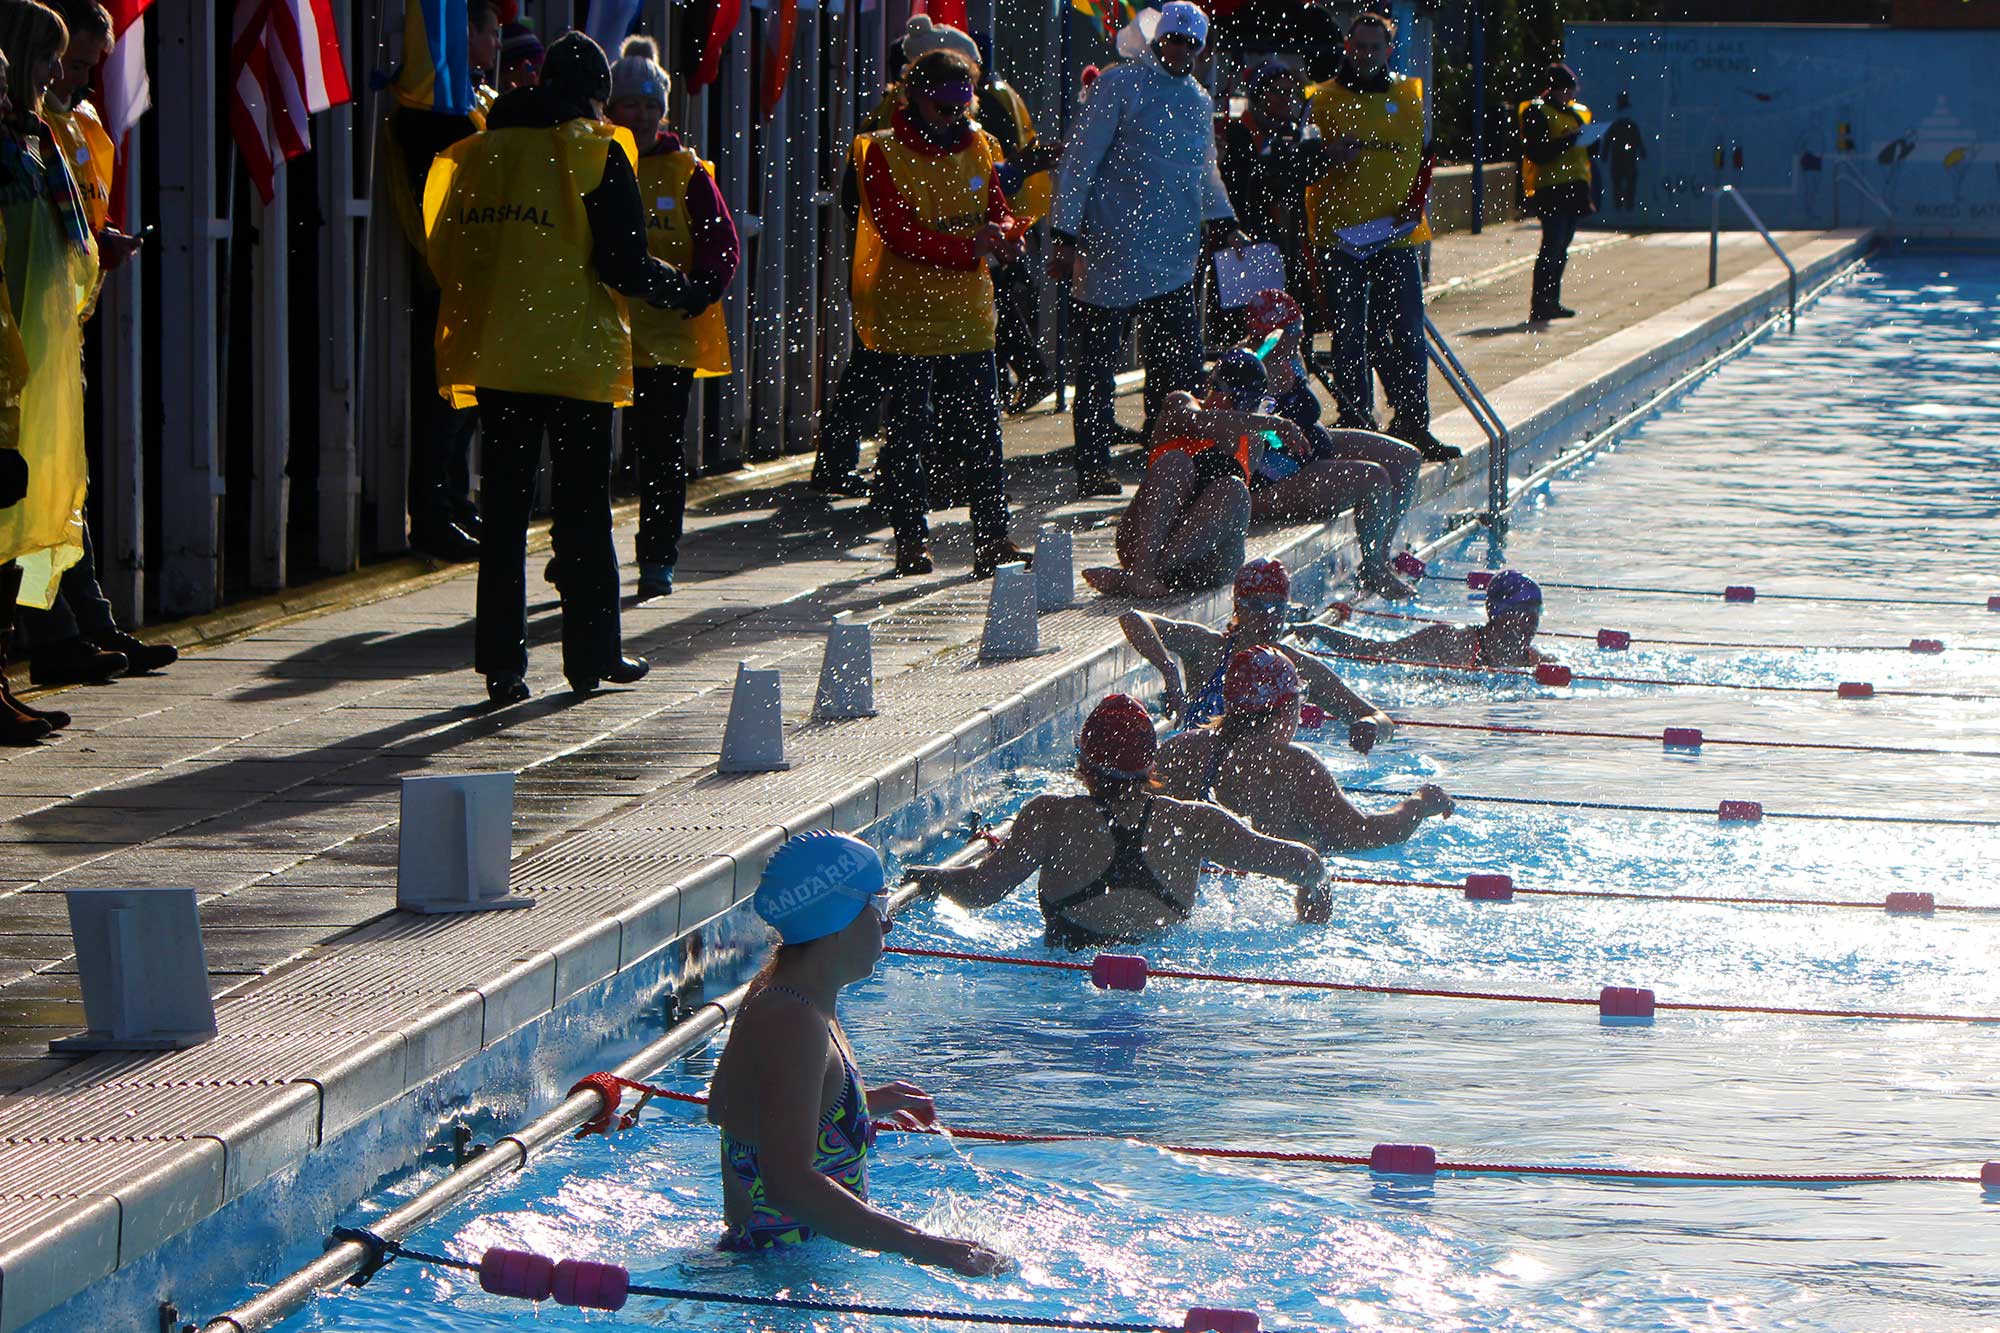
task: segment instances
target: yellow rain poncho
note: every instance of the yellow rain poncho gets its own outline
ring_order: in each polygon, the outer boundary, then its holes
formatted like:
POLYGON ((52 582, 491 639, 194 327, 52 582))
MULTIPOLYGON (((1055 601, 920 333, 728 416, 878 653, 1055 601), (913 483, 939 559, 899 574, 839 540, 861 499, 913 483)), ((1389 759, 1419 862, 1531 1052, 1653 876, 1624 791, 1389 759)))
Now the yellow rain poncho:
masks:
POLYGON ((0 264, 4 265, 7 319, 0 329, 0 444, 19 448, 27 458, 30 475, 27 495, 19 504, 0 510, 0 562, 14 560, 23 570, 18 604, 43 609, 52 605, 62 573, 81 557, 87 474, 83 434, 82 323, 98 284, 98 257, 75 188, 58 152, 38 136, 26 147, 0 140, 0 264))

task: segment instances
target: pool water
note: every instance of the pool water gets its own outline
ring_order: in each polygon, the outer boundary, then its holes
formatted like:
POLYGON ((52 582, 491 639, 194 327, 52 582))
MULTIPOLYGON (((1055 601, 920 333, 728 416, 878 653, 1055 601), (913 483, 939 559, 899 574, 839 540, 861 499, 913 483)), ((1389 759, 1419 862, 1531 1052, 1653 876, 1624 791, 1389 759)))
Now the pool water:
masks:
MULTIPOLYGON (((1130 1136, 1115 1142, 998 1145, 885 1135, 874 1167, 873 1197, 898 1214, 996 1243, 1019 1261, 1011 1276, 975 1281, 822 1242, 751 1262, 719 1255, 715 1137, 691 1106, 653 1106, 630 1133, 561 1145, 525 1174, 411 1240, 470 1259, 492 1244, 629 1264, 637 1281, 745 1293, 1169 1324, 1191 1304, 1257 1307, 1267 1326, 1472 1329, 1952 1329, 2000 1325, 2000 1194, 1962 1183, 1787 1187, 1446 1174, 1431 1182, 1346 1168, 1183 1157, 1156 1144, 1357 1153, 1378 1142, 1430 1143, 1447 1159, 1755 1172, 1970 1171, 1999 1156, 2000 1026, 1663 1011, 1651 1027, 1602 1025, 1592 1009, 1157 981, 1140 994, 1096 992, 1079 974, 895 956, 845 1000, 844 1020, 872 1079, 911 1078, 934 1091, 948 1125, 1024 1133, 1130 1136)), ((2000 588, 2000 412, 1990 388, 2000 342, 2000 259, 1886 258, 1604 452, 1526 499, 1503 545, 1481 533, 1440 554, 1415 614, 1476 617, 1464 571, 1513 565, 1550 581, 1878 595, 1874 606, 1549 591, 1544 628, 1821 645, 1945 639, 1946 654, 1595 646, 1548 638, 1543 649, 1579 670, 1721 682, 1891 686, 2000 696, 1998 614, 1894 604, 1900 595, 1982 603, 2000 588)), ((1701 808, 1744 797, 1779 811, 1895 818, 1719 824, 1709 817, 1467 802, 1399 848, 1332 861, 1334 874, 1441 880, 1500 870, 1527 887, 1873 900, 1917 888, 1945 902, 2000 907, 2000 830, 1923 819, 2000 820, 2000 759, 1742 748, 1670 753, 1657 744, 1409 729, 1365 757, 1329 746, 1325 758, 1350 785, 1701 808)), ((1296 925, 1283 885, 1216 876, 1191 926, 1144 950, 1156 965, 1246 974, 1593 997, 1605 984, 1653 987, 1663 1000, 2000 1014, 2000 915, 1889 916, 1880 912, 1547 897, 1474 904, 1441 890, 1341 884, 1331 927, 1296 925)), ((1567 689, 1349 662, 1348 682, 1401 717, 1644 733, 1684 724, 1721 736, 2000 751, 2000 701, 1813 696, 1580 683, 1567 689)), ((469 1277, 398 1262, 363 1290, 323 1300, 294 1327, 392 1331, 599 1327, 833 1329, 895 1322, 637 1300, 616 1318, 486 1297, 469 1277)), ((984 915, 922 906, 897 924, 891 943, 1044 959, 1037 912, 1027 891, 984 915)), ((660 1075, 670 1088, 702 1090, 713 1052, 660 1075)), ((1031 771, 1016 776, 1017 799, 1069 779, 1031 771)))

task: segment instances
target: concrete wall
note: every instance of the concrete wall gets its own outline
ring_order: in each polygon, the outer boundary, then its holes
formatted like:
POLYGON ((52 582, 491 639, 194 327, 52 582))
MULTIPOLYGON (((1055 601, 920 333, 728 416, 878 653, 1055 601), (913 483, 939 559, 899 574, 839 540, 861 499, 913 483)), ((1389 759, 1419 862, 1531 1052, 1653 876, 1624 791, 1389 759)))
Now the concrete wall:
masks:
MULTIPOLYGON (((1434 233, 1470 231, 1472 215, 1472 170, 1469 165, 1439 166, 1435 173, 1429 199, 1428 216, 1434 233)), ((1509 162, 1485 165, 1483 186, 1483 221, 1487 227, 1522 218, 1518 166, 1509 162)))
MULTIPOLYGON (((1882 224, 1883 214, 1863 197, 1864 186, 1895 212, 1888 229, 1897 235, 1970 240, 2000 240, 2000 90, 1992 76, 2000 57, 2000 31, 1915 31, 1861 27, 1572 24, 1566 26, 1565 57, 1579 72, 1584 100, 1605 119, 1629 114, 1644 138, 1633 206, 1622 210, 1608 197, 1600 223, 1705 229, 1710 222, 1710 187, 1733 184, 1773 230, 1882 224), (1619 95, 1629 96, 1630 109, 1618 110, 1619 95)), ((1727 204, 1724 226, 1747 225, 1727 204)))

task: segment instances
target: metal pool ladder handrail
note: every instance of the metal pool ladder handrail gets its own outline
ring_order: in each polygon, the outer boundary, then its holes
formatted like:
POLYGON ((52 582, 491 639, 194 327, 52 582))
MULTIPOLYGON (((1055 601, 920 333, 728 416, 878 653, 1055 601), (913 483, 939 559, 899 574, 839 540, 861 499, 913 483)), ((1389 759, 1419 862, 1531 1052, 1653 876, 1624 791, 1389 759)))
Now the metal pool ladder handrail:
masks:
POLYGON ((1871 186, 1852 164, 1843 160, 1835 163, 1832 178, 1834 225, 1839 226, 1839 196, 1840 186, 1843 181, 1850 185, 1868 202, 1873 204, 1889 222, 1894 223, 1898 217, 1893 208, 1875 188, 1871 186))
POLYGON ((1428 357, 1488 438, 1488 513, 1496 520, 1508 506, 1509 470, 1511 438, 1507 427, 1441 332, 1426 312, 1423 322, 1428 357))
POLYGON ((1713 289, 1718 283, 1719 235, 1722 198, 1726 196, 1733 201, 1788 270, 1788 329, 1795 329, 1798 270, 1746 199, 1734 185, 1722 185, 1711 190, 1711 230, 1709 256, 1708 286, 1713 289))

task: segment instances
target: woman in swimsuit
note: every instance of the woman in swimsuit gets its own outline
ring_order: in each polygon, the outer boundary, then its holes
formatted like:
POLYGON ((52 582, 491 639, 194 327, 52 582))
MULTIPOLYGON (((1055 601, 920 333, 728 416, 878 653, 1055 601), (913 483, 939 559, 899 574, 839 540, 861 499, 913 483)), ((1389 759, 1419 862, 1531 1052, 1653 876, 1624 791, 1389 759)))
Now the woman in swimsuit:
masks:
POLYGON ((834 1008, 841 988, 873 974, 890 921, 881 857, 867 844, 846 834, 823 831, 794 837, 778 849, 766 867, 754 900, 757 912, 780 933, 781 944, 754 982, 737 1018, 711 1084, 708 1119, 720 1128, 727 1250, 753 1251, 804 1241, 818 1232, 857 1248, 894 1252, 971 1276, 989 1275, 1005 1267, 1005 1257, 973 1241, 931 1235, 872 1206, 867 1199, 867 1163, 876 1117, 898 1117, 905 1123, 935 1123, 933 1100, 920 1087, 900 1081, 866 1089, 834 1008))
MULTIPOLYGON (((1132 647, 1162 674, 1167 712, 1184 726, 1196 726, 1221 715, 1224 709, 1222 687, 1225 668, 1237 652, 1261 645, 1271 645, 1286 632, 1290 602, 1289 573, 1280 561, 1259 558, 1241 567, 1234 581, 1234 616, 1222 633, 1196 622, 1180 621, 1135 610, 1122 615, 1119 623, 1132 647), (1203 682, 1191 694, 1186 686, 1189 681, 1203 682)), ((1280 647, 1302 674, 1312 696, 1333 721, 1370 724, 1369 742, 1387 739, 1394 728, 1387 714, 1351 691, 1325 663, 1304 652, 1280 647)))
MULTIPOLYGON (((1515 570, 1496 573, 1486 591, 1487 622, 1478 626, 1434 625, 1394 640, 1376 640, 1333 629, 1327 622, 1308 622, 1292 627, 1300 638, 1345 656, 1386 658, 1401 661, 1465 667, 1530 667, 1547 660, 1530 645, 1539 623, 1543 595, 1535 582, 1515 570)), ((1338 624, 1350 614, 1350 609, 1336 603, 1332 624, 1338 624)))
POLYGON ((1308 447, 1304 434, 1288 419, 1259 412, 1267 378, 1261 361, 1238 348, 1220 358, 1201 397, 1183 391, 1167 394, 1155 416, 1146 476, 1119 523, 1116 544, 1120 566, 1085 569, 1084 579, 1104 595, 1148 599, 1220 586, 1242 562, 1251 514, 1251 483, 1270 452, 1267 435, 1275 435, 1294 457, 1305 457, 1308 447))
POLYGON ((1295 300, 1281 289, 1269 289, 1252 299, 1246 312, 1250 335, 1239 347, 1259 357, 1269 374, 1265 396, 1275 413, 1292 421, 1305 436, 1307 451, 1284 460, 1294 471, 1271 469, 1250 479, 1253 522, 1329 522, 1350 508, 1362 554, 1355 574, 1362 586, 1392 600, 1413 598, 1416 591, 1395 574, 1392 563, 1394 538, 1416 497, 1424 456, 1416 447, 1375 431, 1355 429, 1328 430, 1320 424, 1322 407, 1308 380, 1303 359, 1304 313, 1295 300))
POLYGON ((1454 807, 1448 795, 1436 785, 1424 785, 1389 811, 1370 815, 1354 807, 1319 757, 1295 742, 1303 696, 1299 673, 1284 655, 1267 646, 1236 653, 1222 681, 1227 713, 1207 726, 1180 732, 1162 745, 1156 770, 1161 790, 1181 799, 1214 801, 1249 820, 1261 834, 1309 843, 1324 853, 1368 850, 1404 842, 1431 815, 1450 816, 1454 807))
POLYGON ((1145 707, 1128 695, 1112 694, 1097 705, 1080 734, 1079 775, 1086 789, 1083 796, 1038 796, 1022 807, 1009 835, 975 866, 911 868, 911 876, 924 891, 941 893, 970 908, 994 905, 1037 871, 1048 945, 1075 950, 1145 940, 1187 920, 1192 913, 1204 861, 1276 876, 1297 885, 1294 906, 1300 921, 1324 922, 1330 913, 1320 856, 1307 845, 1261 836, 1228 812, 1210 804, 1172 799, 1153 792, 1151 774, 1158 741, 1145 707))

